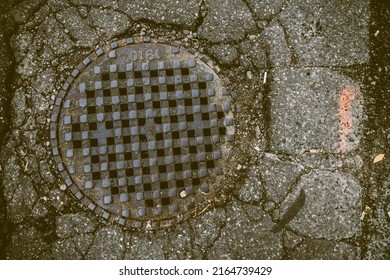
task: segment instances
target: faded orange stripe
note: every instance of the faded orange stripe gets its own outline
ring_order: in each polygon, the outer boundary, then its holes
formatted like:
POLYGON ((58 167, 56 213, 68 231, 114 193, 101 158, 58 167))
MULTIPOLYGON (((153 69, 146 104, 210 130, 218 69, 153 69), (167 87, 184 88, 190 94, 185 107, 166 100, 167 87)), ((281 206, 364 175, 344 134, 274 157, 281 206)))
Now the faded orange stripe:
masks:
POLYGON ((340 152, 345 152, 346 150, 346 145, 347 135, 351 132, 353 123, 352 122, 351 103, 352 101, 355 97, 355 93, 352 87, 345 87, 347 88, 343 89, 339 97, 338 104, 339 115, 340 137, 340 152))

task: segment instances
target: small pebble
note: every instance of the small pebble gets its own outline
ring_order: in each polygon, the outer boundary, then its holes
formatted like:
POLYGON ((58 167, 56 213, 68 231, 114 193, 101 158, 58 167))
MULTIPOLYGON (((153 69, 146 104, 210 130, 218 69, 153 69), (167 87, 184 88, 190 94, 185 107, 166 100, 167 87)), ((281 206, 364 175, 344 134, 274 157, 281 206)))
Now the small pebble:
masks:
POLYGON ((251 71, 247 71, 246 76, 247 78, 251 80, 253 77, 253 73, 251 71))
POLYGON ((242 165, 240 164, 237 165, 237 170, 241 170, 242 169, 242 165))
POLYGON ((185 191, 184 190, 180 192, 180 196, 181 198, 185 198, 187 195, 185 191))
POLYGON ((60 189, 64 191, 65 191, 67 187, 65 186, 67 185, 64 184, 60 185, 60 189))

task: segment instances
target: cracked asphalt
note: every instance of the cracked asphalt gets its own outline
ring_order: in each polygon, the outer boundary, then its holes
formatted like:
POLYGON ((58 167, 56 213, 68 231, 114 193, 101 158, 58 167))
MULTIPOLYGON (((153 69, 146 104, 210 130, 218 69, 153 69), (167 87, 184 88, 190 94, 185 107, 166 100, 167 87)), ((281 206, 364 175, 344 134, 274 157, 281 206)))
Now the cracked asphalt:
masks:
POLYGON ((0 258, 5 259, 390 259, 390 165, 389 156, 390 126, 389 89, 390 71, 390 6, 387 1, 361 0, 330 1, 312 0, 167 0, 161 1, 137 0, 4 0, 0 9, 0 258), (59 175, 52 157, 49 136, 50 115, 56 96, 70 73, 87 55, 110 42, 121 39, 146 36, 157 39, 164 38, 171 45, 180 47, 199 57, 205 55, 210 58, 207 63, 220 70, 219 75, 230 91, 235 92, 234 105, 236 127, 235 172, 227 175, 229 183, 218 198, 197 215, 170 228, 147 232, 129 230, 99 218, 72 196, 59 175), (384 159, 374 164, 373 159, 379 154, 385 154, 384 159))

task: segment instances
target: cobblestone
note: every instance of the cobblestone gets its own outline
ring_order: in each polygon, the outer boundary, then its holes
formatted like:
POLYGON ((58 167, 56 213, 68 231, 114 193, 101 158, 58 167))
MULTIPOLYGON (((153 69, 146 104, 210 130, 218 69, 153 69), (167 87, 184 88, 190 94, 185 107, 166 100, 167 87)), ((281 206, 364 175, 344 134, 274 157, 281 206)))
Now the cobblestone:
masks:
POLYGON ((240 200, 245 202, 250 203, 260 202, 262 198, 262 193, 264 188, 261 182, 260 177, 260 172, 258 167, 255 167, 250 169, 248 173, 247 178, 242 187, 240 187, 239 191, 238 196, 240 200))
POLYGON ((297 260, 311 259, 313 258, 319 260, 355 260, 361 258, 360 253, 360 249, 354 246, 347 244, 343 242, 339 242, 323 240, 306 240, 295 247, 292 251, 288 256, 289 259, 299 259, 297 260))
POLYGON ((68 30, 71 37, 71 39, 75 40, 77 46, 84 47, 92 47, 98 43, 98 37, 96 33, 85 21, 79 14, 76 8, 71 7, 58 12, 56 15, 56 18, 60 24, 64 27, 64 29, 68 30))
POLYGON ((302 188, 306 195, 306 203, 300 211, 288 225, 288 227, 301 234, 313 238, 324 238, 328 240, 339 240, 361 235, 361 223, 360 218, 362 206, 361 204, 362 194, 361 186, 353 177, 347 174, 339 173, 333 173, 325 171, 313 171, 311 174, 303 175, 296 191, 289 195, 284 203, 281 207, 282 214, 287 208, 296 198, 302 188))
POLYGON ((161 2, 157 2, 152 0, 140 1, 133 1, 119 0, 119 6, 122 11, 129 14, 133 20, 145 20, 152 21, 158 24, 172 24, 187 28, 193 28, 200 16, 199 13, 202 1, 198 0, 193 1, 189 0, 178 2, 174 0, 170 0, 161 2))
POLYGON ((281 258, 282 251, 281 234, 274 234, 269 231, 273 224, 271 218, 258 207, 249 205, 243 205, 233 202, 227 209, 227 217, 226 224, 221 231, 219 238, 214 242, 212 247, 207 251, 207 259, 276 259, 281 258))
POLYGON ((8 257, 11 259, 23 260, 40 259, 48 259, 46 252, 49 248, 48 243, 43 240, 42 236, 42 232, 38 231, 35 227, 24 227, 20 226, 16 234, 12 236, 9 246, 8 250, 9 252, 8 257))
POLYGON ((77 250, 71 239, 68 239, 64 240, 59 240, 53 243, 52 247, 52 251, 54 259, 61 260, 78 260, 82 258, 82 255, 77 250))
POLYGON ((353 0, 345 1, 341 4, 336 0, 327 1, 325 5, 322 0, 300 0, 298 1, 293 1, 282 13, 280 18, 296 54, 298 59, 298 64, 304 66, 345 66, 357 64, 366 63, 369 57, 368 32, 368 24, 370 12, 369 7, 369 1, 361 0, 353 0))
POLYGON ((200 27, 198 32, 199 38, 207 40, 214 43, 221 42, 235 41, 243 39, 249 32, 256 29, 256 25, 248 8, 241 0, 213 0, 211 1, 206 1, 208 9, 202 25, 200 27), (231 7, 228 9, 221 10, 221 7, 231 7))
POLYGON ((82 214, 67 214, 57 218, 56 225, 57 223, 56 233, 59 238, 64 239, 72 237, 81 234, 92 233, 95 231, 96 225, 94 221, 90 219, 86 216, 82 214))
POLYGON ((218 207, 217 209, 207 212, 203 215, 191 221, 190 222, 192 226, 194 233, 194 244, 204 250, 210 247, 220 234, 221 227, 226 223, 226 214, 224 210, 218 207))
POLYGON ((123 232, 118 228, 110 226, 111 227, 105 227, 100 229, 96 231, 94 240, 86 256, 86 259, 112 259, 110 260, 122 259, 125 251, 124 236, 123 232))
POLYGON ((301 165, 294 163, 281 161, 276 155, 272 154, 266 153, 261 161, 260 166, 266 187, 267 198, 273 201, 278 204, 283 200, 292 188, 294 183, 298 177, 303 172, 303 168, 301 165))
POLYGON ((106 9, 100 9, 92 8, 89 15, 92 21, 92 24, 97 28, 97 32, 101 40, 109 41, 113 39, 114 37, 123 33, 132 26, 131 22, 127 16, 122 13, 106 9))
POLYGON ((165 258, 165 248, 167 241, 167 236, 162 232, 157 232, 159 233, 141 234, 131 235, 130 248, 126 251, 125 259, 151 260, 160 260, 165 258))
POLYGON ((281 11, 282 7, 287 1, 285 0, 255 0, 247 0, 249 6, 255 14, 259 19, 270 19, 274 16, 281 11))
POLYGON ((287 67, 291 65, 292 61, 292 54, 285 37, 284 30, 280 25, 277 20, 272 20, 269 25, 264 31, 264 35, 267 46, 268 53, 268 57, 271 67, 274 68, 287 67))
POLYGON ((238 52, 237 51, 233 46, 225 44, 220 44, 222 45, 215 45, 211 47, 211 50, 212 54, 217 60, 220 64, 232 64, 236 60, 238 56, 238 52))
POLYGON ((169 234, 169 241, 167 244, 165 254, 165 259, 178 259, 182 260, 191 259, 195 259, 193 249, 192 250, 193 244, 192 240, 193 236, 191 225, 187 222, 176 228, 173 232, 169 234))
POLYGON ((315 149, 321 148, 326 152, 336 153, 350 151, 356 149, 360 141, 359 126, 362 115, 362 95, 356 82, 347 77, 323 68, 304 68, 300 69, 290 68, 286 69, 276 70, 272 73, 274 80, 270 97, 271 107, 271 147, 275 151, 294 154, 298 154, 315 149), (343 92, 349 89, 351 93, 346 106, 343 100, 343 92), (348 119, 344 120, 344 112, 348 114, 348 119))

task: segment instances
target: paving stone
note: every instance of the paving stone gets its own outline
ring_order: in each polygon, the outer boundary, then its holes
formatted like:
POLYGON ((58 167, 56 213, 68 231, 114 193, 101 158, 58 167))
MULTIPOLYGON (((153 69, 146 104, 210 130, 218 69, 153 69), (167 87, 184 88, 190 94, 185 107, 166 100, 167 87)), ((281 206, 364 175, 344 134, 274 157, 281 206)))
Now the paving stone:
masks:
POLYGON ((44 218, 48 213, 49 211, 45 204, 45 203, 43 199, 39 199, 35 204, 33 209, 32 210, 32 216, 36 219, 44 218))
POLYGON ((359 248, 342 242, 329 241, 325 240, 305 240, 300 244, 293 249, 288 255, 287 259, 310 260, 308 259, 323 260, 355 260, 360 259, 361 254, 359 248))
POLYGON ((190 220, 190 222, 194 231, 194 244, 195 244, 202 248, 207 248, 212 245, 218 236, 220 232, 221 227, 226 221, 225 211, 221 208, 214 209, 216 210, 209 211, 198 217, 194 219, 190 220))
POLYGON ((192 242, 191 242, 193 234, 189 222, 185 222, 187 223, 179 224, 174 230, 174 231, 169 233, 169 244, 166 248, 166 259, 179 260, 183 260, 194 259, 192 249, 192 242))
POLYGON ((234 202, 227 207, 227 217, 226 224, 221 230, 219 238, 214 242, 212 247, 207 251, 207 259, 280 259, 282 252, 282 242, 281 233, 271 233, 270 230, 273 225, 271 218, 258 207, 250 205, 242 205, 236 202, 234 202))
POLYGON ((281 10, 283 5, 286 1, 287 0, 248 0, 247 2, 249 6, 259 19, 270 19, 275 15, 281 10))
POLYGON ((377 186, 373 180, 373 185, 369 191, 369 196, 375 204, 374 212, 372 216, 366 218, 367 223, 370 230, 366 237, 367 242, 366 247, 367 245, 366 259, 387 260, 390 258, 390 219, 390 176, 386 176, 377 186))
POLYGON ((334 173, 326 171, 313 171, 312 173, 303 175, 300 182, 297 187, 296 191, 289 195, 281 207, 282 217, 291 204, 296 200, 299 193, 303 189, 306 196, 305 203, 298 213, 286 226, 292 229, 293 231, 312 238, 324 238, 328 240, 338 240, 352 237, 361 234, 361 223, 360 218, 362 206, 362 190, 358 182, 350 175, 343 173, 334 173))
POLYGON ((166 234, 162 232, 156 232, 158 233, 142 234, 137 234, 131 235, 130 248, 126 251, 125 259, 144 260, 161 260, 165 259, 164 249, 165 245, 168 241, 166 234))
MULTIPOLYGON (((58 22, 54 17, 49 17, 39 28, 37 33, 48 41, 50 42, 51 49, 55 54, 59 56, 67 54, 74 46, 74 44, 70 37, 65 31, 65 27, 58 22)), ((27 69, 18 71, 22 73, 26 73, 31 66, 27 68, 26 66, 22 67, 19 66, 19 69, 27 69)), ((37 52, 34 48, 32 50, 30 45, 27 46, 30 48, 30 52, 37 52)), ((24 36, 18 38, 17 43, 23 40, 24 36)), ((27 61, 28 57, 23 58, 32 65, 33 62, 27 61)), ((36 73, 38 71, 31 71, 32 73, 36 73)), ((66 13, 61 16, 66 17, 66 13)), ((87 41, 87 38, 83 39, 87 41)), ((90 38, 93 40, 93 37, 90 38)))
POLYGON ((263 157, 260 162, 260 167, 265 184, 265 189, 267 194, 267 198, 277 203, 277 204, 281 202, 284 197, 286 196, 296 180, 302 173, 304 168, 300 165, 296 163, 284 161, 281 161, 275 154, 265 153, 263 157))
POLYGON ((86 22, 79 14, 77 9, 73 7, 59 11, 56 15, 58 22, 62 24, 77 41, 76 44, 82 47, 94 47, 98 42, 98 37, 96 33, 86 22))
POLYGON ((78 260, 82 258, 82 255, 78 252, 73 243, 71 239, 67 239, 65 240, 61 240, 55 241, 52 245, 52 251, 53 257, 57 260, 78 260))
POLYGON ((35 227, 28 227, 24 228, 19 226, 11 237, 10 243, 8 244, 7 253, 7 259, 16 260, 25 260, 40 259, 41 254, 49 249, 49 245, 43 240, 42 236, 42 232, 38 231, 35 227))
POLYGON ((369 56, 369 33, 370 1, 364 0, 354 0, 342 1, 332 0, 325 3, 321 0, 298 0, 291 3, 282 13, 280 18, 294 48, 297 55, 299 65, 312 66, 326 65, 329 66, 345 66, 364 63, 368 62, 369 56))
POLYGON ((265 41, 267 45, 267 49, 269 61, 272 68, 285 67, 291 66, 292 59, 292 55, 287 43, 283 29, 276 20, 272 20, 269 25, 264 32, 265 41))
POLYGON ((56 232, 58 237, 63 239, 71 237, 76 235, 88 233, 93 233, 96 227, 96 223, 85 215, 80 213, 81 214, 68 214, 58 217, 56 221, 56 232))
POLYGON ((275 80, 270 94, 271 110, 271 150, 294 154, 299 154, 314 148, 322 148, 324 152, 330 152, 334 153, 351 151, 357 148, 360 142, 359 128, 362 115, 362 95, 357 84, 349 78, 323 68, 306 68, 298 69, 291 68, 287 69, 275 70, 272 74, 275 80))
POLYGON ((8 165, 5 170, 5 174, 3 184, 5 197, 7 202, 6 204, 7 208, 7 219, 13 223, 17 223, 22 222, 25 218, 29 217, 32 210, 38 198, 38 196, 30 178, 24 174, 17 173, 19 168, 12 170, 11 171, 12 165, 8 165))
POLYGON ((19 24, 25 24, 33 15, 36 11, 45 1, 46 0, 32 0, 32 1, 21 3, 17 5, 12 9, 10 13, 11 13, 15 21, 19 24))
MULTIPOLYGON (((107 0, 65 0, 67 1, 68 1, 72 4, 78 6, 88 6, 105 7, 109 7, 114 8, 118 6, 117 1, 107 0)), ((52 0, 55 1, 57 0, 52 0)), ((64 1, 64 0, 60 0, 63 1, 64 1)))
POLYGON ((231 45, 226 44, 222 44, 220 45, 215 45, 211 47, 211 50, 212 54, 217 60, 220 64, 227 64, 227 65, 231 64, 237 59, 238 55, 236 48, 231 45))
POLYGON ((101 38, 101 40, 112 40, 116 36, 121 34, 131 27, 131 22, 129 18, 125 15, 121 13, 107 9, 100 9, 92 8, 89 14, 92 21, 93 25, 97 27, 101 38))
MULTIPOLYGON (((47 0, 47 4, 53 9, 56 11, 62 8, 66 7, 70 7, 71 2, 68 0, 47 0)), ((99 1, 94 1, 97 2, 99 1)))
POLYGON ((75 249, 83 255, 86 255, 91 246, 94 241, 94 234, 90 233, 85 233, 87 234, 79 234, 72 237, 71 238, 72 242, 75 247, 75 249))
POLYGON ((288 230, 285 230, 284 233, 283 239, 284 243, 283 243, 286 248, 289 249, 293 248, 294 247, 300 243, 304 240, 301 236, 297 235, 292 232, 288 230))
POLYGON ((250 40, 250 39, 241 42, 240 47, 241 54, 240 59, 241 65, 245 68, 252 68, 254 67, 258 69, 264 69, 266 64, 266 54, 264 48, 262 44, 259 40, 250 40))
POLYGON ((214 43, 225 41, 236 41, 244 38, 247 33, 256 29, 256 25, 248 8, 242 0, 208 0, 206 2, 208 6, 208 12, 203 22, 198 31, 199 37, 214 43), (228 7, 230 8, 221 10, 221 7, 228 7))
POLYGON ((140 1, 135 1, 119 0, 118 3, 119 8, 127 14, 134 20, 148 20, 160 24, 171 24, 178 25, 189 28, 195 25, 198 18, 202 0, 185 0, 179 2, 175 0, 159 1, 150 0, 140 1))
POLYGON ((59 189, 54 189, 49 192, 48 197, 51 205, 55 207, 58 211, 61 211, 65 209, 69 203, 69 195, 59 189))
POLYGON ((124 235, 121 229, 117 227, 113 226, 109 226, 100 229, 96 231, 94 241, 85 258, 90 259, 98 260, 96 259, 109 260, 115 260, 122 259, 125 251, 124 239, 124 235))
POLYGON ((260 172, 259 168, 255 166, 256 167, 251 167, 251 168, 248 173, 247 178, 244 183, 244 185, 239 188, 238 195, 239 199, 242 201, 250 203, 260 202, 262 198, 262 194, 263 188, 260 178, 260 172))

